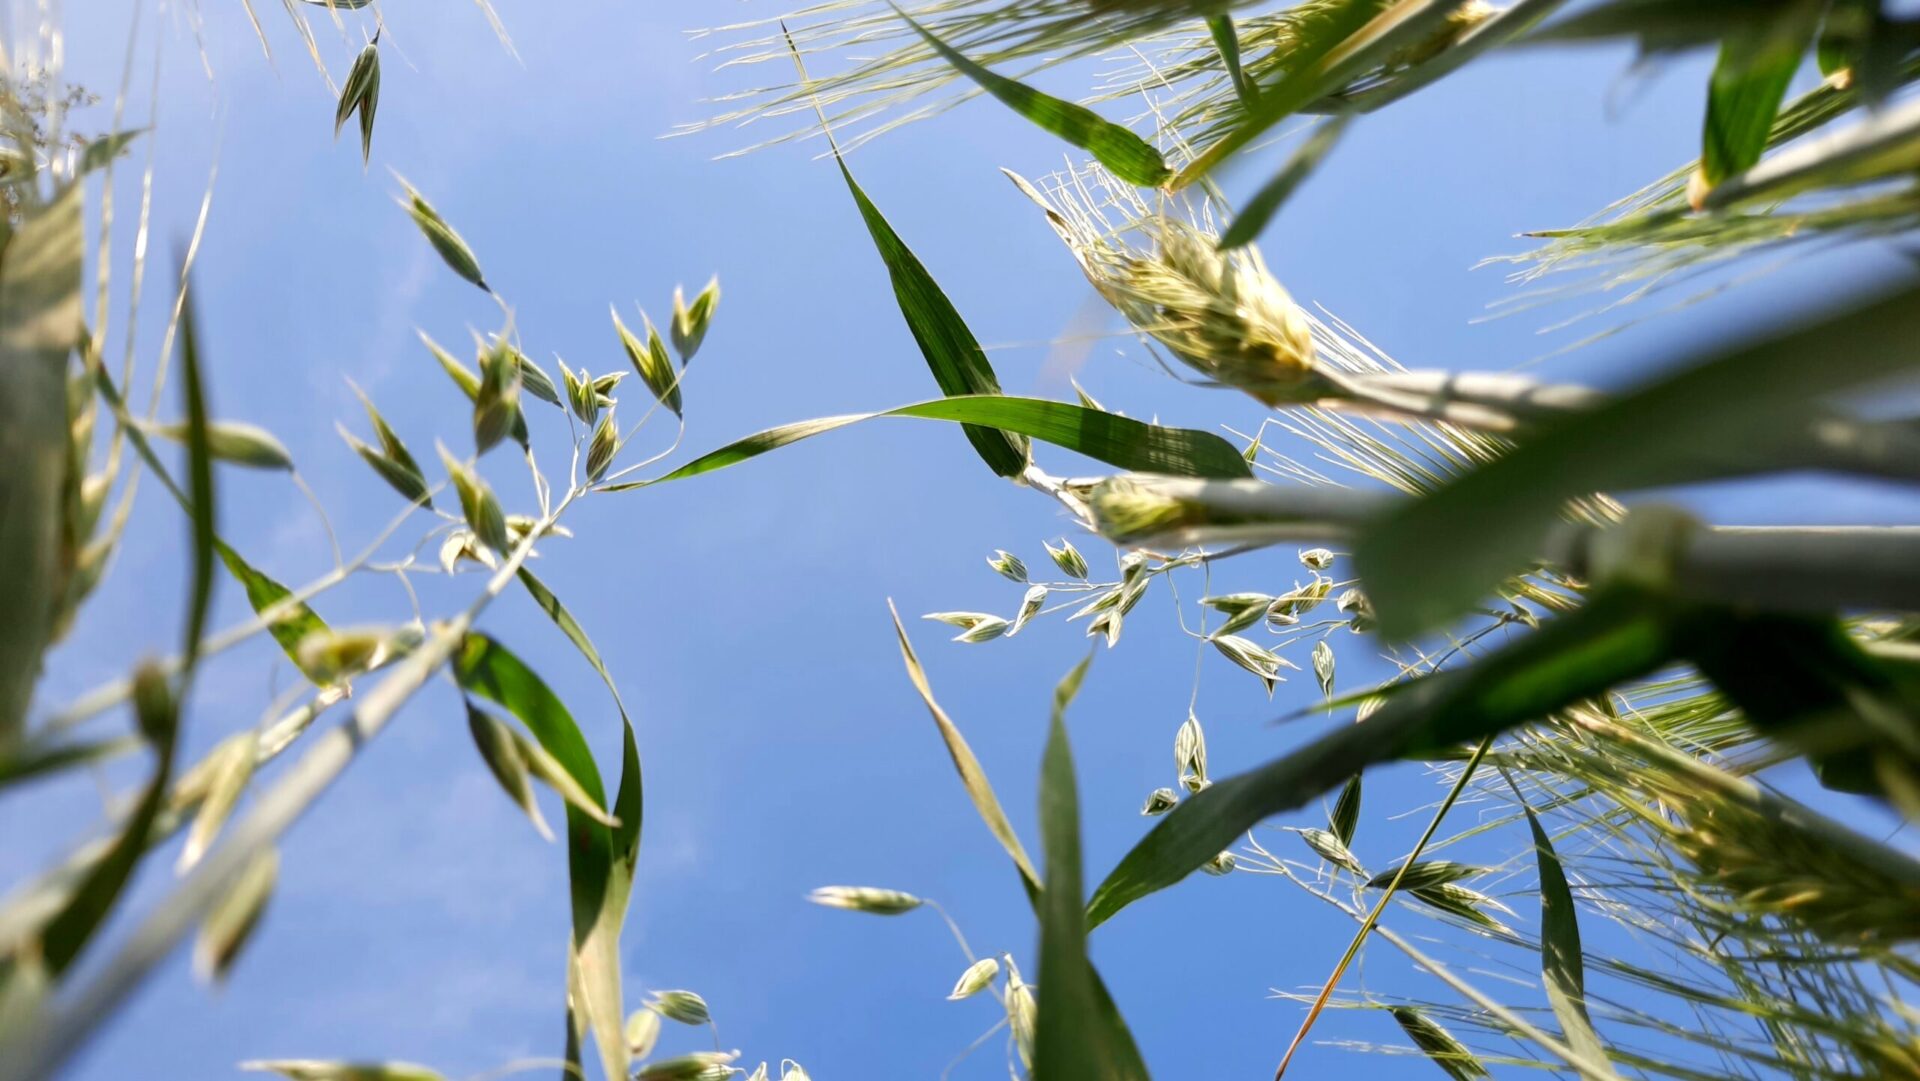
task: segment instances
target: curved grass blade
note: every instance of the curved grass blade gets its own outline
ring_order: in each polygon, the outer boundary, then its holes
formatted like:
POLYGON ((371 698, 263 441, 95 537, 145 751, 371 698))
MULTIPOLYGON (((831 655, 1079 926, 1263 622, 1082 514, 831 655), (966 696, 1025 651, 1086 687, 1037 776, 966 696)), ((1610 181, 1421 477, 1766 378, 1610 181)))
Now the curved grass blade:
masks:
POLYGON ((1070 672, 1057 690, 1042 767, 1039 814, 1046 865, 1046 886, 1039 905, 1040 926, 1039 1015, 1035 1037, 1034 1076, 1056 1081, 1108 1081, 1118 1075, 1104 1062, 1106 1048, 1097 1018, 1087 951, 1077 795, 1074 769, 1063 713, 1091 661, 1091 654, 1070 672))
MULTIPOLYGON (((310 633, 329 630, 327 624, 303 602, 293 600, 291 591, 247 563, 235 550, 216 535, 212 537, 212 550, 246 591, 250 605, 261 617, 271 610, 277 613, 269 623, 269 630, 296 666, 301 667, 298 646, 310 633)), ((125 401, 104 367, 95 368, 95 385, 113 409, 135 450, 187 513, 192 514, 194 503, 190 495, 181 489, 155 453, 144 431, 127 413, 125 401)), ((198 655, 189 650, 188 657, 198 655)))
POLYGON ((187 477, 188 509, 191 520, 191 573, 188 611, 185 625, 181 685, 183 692, 198 658, 213 587, 212 566, 218 540, 215 528, 216 514, 209 415, 199 354, 194 302, 183 272, 181 291, 181 377, 186 416, 187 477))
MULTIPOLYGON (((941 290, 846 173, 847 179, 890 272, 899 308, 943 392, 948 395, 1000 395, 1000 386, 974 336, 941 290)), ((1031 458, 1026 440, 1004 430, 968 425, 964 430, 983 460, 999 476, 1020 476, 1031 458)))
POLYGON ((994 394, 944 398, 872 413, 837 416, 788 424, 750 435, 704 455, 657 479, 611 486, 607 490, 616 491, 713 472, 816 435, 878 417, 903 417, 949 421, 1003 429, 1044 441, 1130 471, 1216 479, 1245 479, 1252 473, 1239 452, 1224 439, 1204 431, 1160 427, 1110 413, 1059 402, 994 394))
POLYGON ((1350 114, 1342 114, 1322 122, 1297 149, 1280 171, 1239 210, 1217 244, 1222 251, 1249 244, 1260 235, 1284 203, 1324 160, 1344 133, 1352 118, 1350 114))
POLYGON ((1586 605, 1546 623, 1541 629, 1463 669, 1414 680, 1364 722, 1343 726, 1296 751, 1258 768, 1218 782, 1191 797, 1159 821, 1093 892, 1088 922, 1095 927, 1140 898, 1181 881, 1263 819, 1300 806, 1368 766, 1401 757, 1430 757, 1548 714, 1669 662, 1675 649, 1658 607, 1637 593, 1598 593, 1586 605))
MULTIPOLYGON (((834 145, 835 160, 891 278, 897 304, 944 396, 999 395, 1002 388, 976 338, 939 286, 854 179, 834 145)), ((1016 477, 1024 473, 1031 456, 1026 438, 988 427, 969 425, 963 430, 986 464, 999 476, 1016 477)))
POLYGON ((1231 16, 1225 13, 1206 17, 1206 25, 1231 81, 1244 106, 1251 107, 1258 100, 1258 88, 1247 78, 1243 66, 1238 34, 1231 16))
MULTIPOLYGON (((934 698, 928 680, 894 607, 888 603, 908 676, 930 712, 963 784, 981 818, 1015 864, 1028 899, 1039 914, 1044 902, 1044 891, 1038 876, 979 763, 958 728, 934 698)), ((1144 1080, 1148 1077, 1137 1047, 1097 971, 1089 967, 1094 1007, 1104 1033, 1102 1044, 1110 1057, 1109 1065, 1118 1072, 1109 1075, 1122 1081, 1144 1080)), ((1088 662, 1083 662, 1056 690, 1054 705, 1056 717, 1061 717, 1078 688, 1088 662)))
POLYGON ((641 833, 642 777, 636 742, 629 715, 613 678, 584 629, 553 593, 530 571, 523 567, 518 573, 519 579, 535 601, 592 666, 606 684, 623 723, 623 758, 621 780, 612 812, 618 821, 613 834, 616 880, 624 869, 625 882, 630 885, 634 870, 641 833))
MULTIPOLYGON (((1130 129, 1104 119, 1090 109, 1046 94, 1012 79, 997 74, 964 56, 896 7, 896 11, 942 58, 993 96, 1037 126, 1088 152, 1115 176, 1138 186, 1157 187, 1172 175, 1161 153, 1130 129)), ((1245 81, 1240 73, 1236 45, 1231 68, 1239 85, 1245 81)))
POLYGON ((1552 1009, 1561 1025, 1566 1042, 1579 1056, 1601 1064, 1609 1061, 1606 1047, 1593 1027, 1585 1001, 1583 950, 1574 900, 1560 860, 1549 836, 1509 775, 1508 783, 1525 812, 1536 852, 1541 898, 1541 951, 1543 983, 1552 1009))
POLYGON ((1361 532, 1353 549, 1356 566, 1377 609, 1381 634, 1401 639, 1432 628, 1467 610, 1535 556, 1567 501, 1599 491, 1618 492, 1724 474, 1729 454, 1761 457, 1818 421, 1820 400, 1910 369, 1919 361, 1911 346, 1920 336, 1920 290, 1909 281, 1889 295, 1747 343, 1706 352, 1638 389, 1557 422, 1496 460, 1461 476, 1423 498, 1392 507, 1361 532))
MULTIPOLYGON (((570 968, 577 969, 578 1007, 598 1049, 608 1078, 625 1078, 630 1057, 623 1037, 618 939, 630 888, 632 854, 615 831, 571 803, 566 808, 573 938, 570 968)), ((525 724, 538 743, 598 806, 605 807, 604 787, 591 751, 569 711, 544 682, 505 647, 481 633, 468 634, 453 662, 456 679, 465 690, 502 706, 525 724)), ((621 835, 630 830, 637 848, 639 790, 636 770, 624 776, 614 812, 622 821, 621 835), (623 815, 630 801, 634 805, 631 824, 623 815)), ((630 732, 624 747, 629 764, 636 755, 630 732)))
POLYGON ((971 748, 957 727, 935 699, 924 671, 893 605, 888 602, 905 667, 911 681, 928 709, 976 811, 1013 861, 1029 898, 1037 902, 1042 890, 1041 881, 971 748))
POLYGON ((1729 35, 1722 44, 1717 64, 1710 78, 1701 161, 1702 179, 1708 188, 1757 164, 1767 145, 1772 127, 1792 78, 1799 67, 1824 5, 1802 3, 1783 14, 1776 23, 1729 35))
POLYGON ((575 646, 606 684, 624 721, 628 716, 613 678, 584 629, 548 587, 528 569, 522 567, 518 572, 518 578, 536 603, 575 646))

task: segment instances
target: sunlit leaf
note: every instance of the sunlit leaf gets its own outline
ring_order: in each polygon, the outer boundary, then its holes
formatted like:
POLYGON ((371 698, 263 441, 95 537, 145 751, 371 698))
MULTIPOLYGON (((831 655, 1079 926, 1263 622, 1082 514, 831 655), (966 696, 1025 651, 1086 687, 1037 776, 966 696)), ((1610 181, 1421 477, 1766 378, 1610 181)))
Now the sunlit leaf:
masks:
MULTIPOLYGON (((1106 120, 1085 107, 1053 97, 1017 81, 995 73, 961 54, 904 13, 900 15, 942 58, 997 99, 1039 127, 1090 153, 1116 177, 1144 187, 1158 186, 1171 175, 1160 152, 1130 129, 1106 120)), ((869 206, 856 187, 856 200, 861 202, 863 214, 869 213, 869 206)))
MULTIPOLYGON (((997 377, 970 329, 936 282, 867 196, 839 156, 835 147, 836 161, 891 279, 897 304, 941 390, 947 397, 997 395, 1002 392, 997 377)), ((1016 433, 970 424, 964 430, 980 456, 998 476, 1018 477, 1028 465, 1030 453, 1026 439, 1016 433)))
MULTIPOLYGON (((621 1006, 618 938, 631 884, 631 862, 637 850, 639 823, 637 755, 629 731, 626 742, 622 785, 612 813, 623 823, 618 832, 570 803, 566 811, 574 945, 571 964, 578 968, 579 1007, 610 1078, 625 1077, 630 1056, 622 1032, 624 1013, 621 1006)), ((604 788, 590 749, 568 710, 545 683, 502 645, 483 634, 469 634, 455 658, 453 671, 462 687, 507 709, 527 727, 535 739, 596 806, 605 808, 604 788)))
POLYGON ((1569 1046, 1584 1060, 1601 1064, 1609 1061, 1605 1046, 1593 1027, 1585 1001, 1583 950, 1574 898, 1566 878, 1562 862, 1533 810, 1522 801, 1535 849, 1540 884, 1541 906, 1540 930, 1542 974, 1547 996, 1569 1046))
POLYGON ((912 417, 996 427, 1045 441, 1127 470, 1194 477, 1245 478, 1250 469, 1232 445, 1209 432, 1153 426, 1110 413, 1054 401, 993 395, 949 397, 874 413, 847 415, 793 423, 759 432, 701 456, 656 480, 609 486, 610 492, 716 471, 810 437, 879 417, 912 417))
POLYGON ((1804 2, 1783 14, 1777 22, 1729 35, 1722 44, 1718 61, 1710 80, 1701 161, 1703 183, 1709 187, 1759 162, 1789 84, 1800 65, 1822 10, 1822 4, 1804 2))
POLYGON ((1342 114, 1321 123, 1300 145, 1278 173, 1238 210, 1219 242, 1219 248, 1230 249, 1250 243, 1260 235, 1277 212, 1307 178, 1319 167, 1344 133, 1351 117, 1342 114))

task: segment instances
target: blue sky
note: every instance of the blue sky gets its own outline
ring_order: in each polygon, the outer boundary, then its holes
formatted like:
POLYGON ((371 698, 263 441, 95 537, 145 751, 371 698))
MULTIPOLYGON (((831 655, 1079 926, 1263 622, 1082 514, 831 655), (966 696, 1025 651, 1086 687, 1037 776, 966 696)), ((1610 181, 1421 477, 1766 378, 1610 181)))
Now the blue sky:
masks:
MULTIPOLYGON (((399 508, 332 432, 336 418, 364 430, 346 377, 366 388, 417 453, 466 440, 465 405, 414 338, 415 326, 452 345, 498 325, 492 302, 444 271, 391 199, 403 172, 471 242, 536 360, 624 368, 605 309, 666 311, 672 287, 721 275, 725 299, 685 389, 689 422, 680 458, 774 423, 917 401, 935 393, 839 177, 808 143, 717 161, 754 132, 658 138, 749 78, 715 70, 683 29, 776 9, 773 3, 498 3, 523 62, 507 58, 472 4, 394 6, 371 169, 328 131, 333 104, 277 7, 259 4, 276 56, 269 66, 241 13, 218 4, 204 10, 205 72, 188 16, 144 7, 131 115, 143 116, 159 39, 155 252, 188 235, 210 166, 220 167, 197 280, 216 414, 267 425, 287 443, 351 549, 399 508)), ((1052 503, 992 478, 950 427, 901 421, 858 427, 698 481, 584 502, 569 519, 578 539, 545 545, 540 571, 596 639, 634 712, 647 773, 646 839, 623 951, 629 990, 692 987, 709 998, 727 1047, 802 1061, 818 1078, 933 1077, 995 1018, 987 1001, 943 1001, 964 961, 930 912, 887 921, 820 909, 802 900, 818 884, 871 883, 938 898, 979 948, 1029 956, 1035 930, 1005 858, 974 816, 900 667, 885 610, 1012 609, 1021 592, 983 566, 995 547, 1043 565, 1042 541, 1071 531, 1052 503)), ((369 1057, 413 1059, 458 1077, 558 1050, 567 911, 563 852, 532 832, 479 764, 448 686, 420 697, 286 840, 280 886, 261 932, 224 990, 194 986, 183 957, 168 965, 72 1068, 74 1078, 226 1076, 248 1057, 369 1057)), ((1300 300, 1324 305, 1409 366, 1507 368, 1547 354, 1573 336, 1538 337, 1544 314, 1478 321, 1511 287, 1479 259, 1519 248, 1518 231, 1574 222, 1692 155, 1704 72, 1693 60, 1635 74, 1624 51, 1497 57, 1359 125, 1262 240, 1269 264, 1300 300)), ((1047 345, 1082 321, 1091 292, 1048 229, 996 170, 1050 171, 1064 148, 979 100, 864 147, 851 161, 863 184, 973 324, 1009 393, 1072 397, 1047 345)), ((1343 919, 1279 883, 1237 874, 1196 880, 1139 904, 1094 937, 1094 955, 1162 1078, 1263 1076, 1300 1016, 1267 992, 1318 984, 1347 940, 1343 919)), ((1103 874, 1141 832, 1140 800, 1172 779, 1169 746, 1195 688, 1195 654, 1160 592, 1095 664, 1073 718, 1090 878, 1103 874)), ((965 647, 910 621, 931 677, 1029 840, 1048 692, 1087 648, 1077 626, 1043 622, 1013 641, 965 647)), ((149 490, 135 536, 45 681, 42 706, 67 700, 176 636, 181 523, 149 490)), ((1848 279, 1898 265, 1884 251, 1812 260, 1540 367, 1560 376, 1617 384, 1704 337, 1816 302, 1848 279)), ((283 582, 317 577, 331 557, 308 503, 282 478, 225 472, 223 528, 234 544, 283 582)), ((1168 382, 1119 336, 1097 342, 1076 377, 1109 406, 1187 426, 1258 425, 1252 402, 1168 382)), ((1209 652, 1199 666, 1198 702, 1217 776, 1262 761, 1302 739, 1251 680, 1209 652)), ((613 773, 617 720, 595 676, 532 606, 509 594, 484 622, 562 693, 613 773)), ((0 877, 12 881, 98 825, 98 794, 80 782, 0 803, 0 877)), ((264 642, 221 659, 201 685, 188 737, 196 750, 253 721, 293 675, 264 642)), ((1727 520, 1916 520, 1912 501, 1795 480, 1705 502, 1727 520)), ((73 0, 67 11, 73 78, 98 90, 117 85, 134 0, 73 0)), ((1386 818, 1438 797, 1432 780, 1405 769, 1388 775, 1363 833, 1384 864, 1417 823, 1386 818)), ((316 605, 336 625, 390 620, 407 612, 404 594, 386 579, 358 581, 316 605)), ((1309 1046, 1302 1075, 1434 1076, 1430 1064, 1309 1046)), ((1216 589, 1284 589, 1298 569, 1285 551, 1232 564, 1216 589)), ((1383 952, 1354 970, 1352 987, 1434 994, 1432 983, 1383 952)), ((1387 1019, 1330 1016, 1318 1037, 1397 1042, 1387 1019)), ((427 611, 449 612, 480 580, 419 580, 427 611)), ((342 73, 356 47, 318 21, 329 65, 342 73)), ((152 860, 134 896, 148 903, 167 885, 169 858, 152 860)), ((557 413, 534 412, 552 464, 566 438, 557 413)), ((487 461, 509 502, 527 495, 504 454, 487 461)), ((997 1042, 954 1076, 1002 1076, 997 1042)), ((224 589, 218 623, 244 618, 244 597, 224 589)), ((1283 686, 1277 707, 1306 704, 1310 679, 1283 686)), ((1356 671, 1373 649, 1357 637, 1340 645, 1356 671)), ((135 187, 124 170, 120 213, 131 218, 135 187)))

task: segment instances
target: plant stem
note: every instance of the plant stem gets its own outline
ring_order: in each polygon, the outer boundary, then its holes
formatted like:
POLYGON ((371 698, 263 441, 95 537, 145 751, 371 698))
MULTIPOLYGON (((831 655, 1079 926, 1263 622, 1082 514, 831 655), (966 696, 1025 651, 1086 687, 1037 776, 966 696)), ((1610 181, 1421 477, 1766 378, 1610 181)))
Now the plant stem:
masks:
POLYGON ((1489 735, 1480 742, 1416 844, 1399 866, 1393 878, 1368 914, 1329 977, 1287 1049, 1274 1075, 1276 1081, 1283 1077, 1291 1060, 1330 999, 1345 971, 1354 959, 1396 892, 1402 879, 1422 853, 1465 788, 1491 745, 1493 737, 1489 735))

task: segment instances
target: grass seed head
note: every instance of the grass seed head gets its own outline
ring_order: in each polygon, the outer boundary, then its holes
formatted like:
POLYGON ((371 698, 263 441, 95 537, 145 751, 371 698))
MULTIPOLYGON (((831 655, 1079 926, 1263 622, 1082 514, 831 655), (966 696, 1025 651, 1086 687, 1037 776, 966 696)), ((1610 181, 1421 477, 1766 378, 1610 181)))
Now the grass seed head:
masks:
POLYGON ((597 482, 603 477, 613 461, 619 445, 619 433, 614 411, 610 410, 599 418, 590 441, 586 464, 587 474, 590 481, 597 482))
POLYGON ((1177 731, 1174 747, 1174 757, 1181 785, 1191 792, 1197 793, 1209 785, 1206 742, 1203 729, 1196 716, 1191 713, 1177 731))
POLYGON ((993 556, 988 558, 987 562, 990 568, 1012 581, 1024 584, 1028 579, 1028 571, 1023 561, 1016 556, 1004 550, 996 550, 993 556))
POLYGON ((707 332, 720 295, 718 280, 716 276, 689 305, 685 300, 682 290, 676 286, 670 334, 683 365, 691 360, 699 348, 707 332))
POLYGON ((630 1015, 624 1026, 624 1037, 628 1045, 630 1054, 637 1059, 643 1059, 651 1053, 657 1043, 662 1025, 660 1015, 651 1009, 643 1007, 630 1015))
POLYGON ((1068 540, 1062 538, 1058 547, 1050 543, 1042 542, 1048 555, 1062 572, 1077 580, 1085 580, 1089 573, 1089 568, 1084 558, 1068 540))
POLYGON ((973 996, 988 987, 999 974, 1000 966, 996 959, 989 957, 977 960, 962 973, 948 997, 953 1002, 973 996))
POLYGON ((828 907, 879 915, 899 915, 916 909, 924 903, 923 899, 906 892, 880 888, 848 886, 829 886, 816 889, 809 895, 809 901, 828 907))
POLYGON ((654 993, 646 1004, 647 1008, 667 1019, 690 1025, 704 1025, 711 1021, 709 1006, 701 995, 687 990, 668 990, 654 993))

